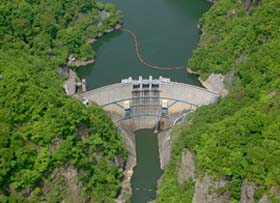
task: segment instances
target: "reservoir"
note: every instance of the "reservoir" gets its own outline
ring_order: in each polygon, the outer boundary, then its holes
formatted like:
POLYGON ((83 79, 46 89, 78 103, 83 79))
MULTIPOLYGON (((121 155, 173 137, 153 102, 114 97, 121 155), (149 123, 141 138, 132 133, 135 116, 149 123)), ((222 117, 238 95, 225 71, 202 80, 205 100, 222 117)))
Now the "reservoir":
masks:
MULTIPOLYGON (((186 66, 188 59, 197 45, 199 40, 199 31, 196 26, 199 22, 201 15, 208 9, 211 4, 205 0, 103 0, 103 2, 110 2, 116 5, 116 7, 122 11, 124 16, 124 28, 131 30, 137 35, 140 50, 143 57, 147 62, 161 66, 186 66)), ((78 69, 78 75, 82 78, 86 78, 87 82, 87 88, 92 89, 111 84, 120 82, 120 80, 131 76, 135 78, 139 76, 146 78, 150 75, 154 77, 162 76, 171 78, 172 81, 182 82, 196 85, 200 85, 196 75, 188 74, 186 70, 177 70, 167 71, 157 70, 146 67, 137 60, 133 42, 129 34, 121 31, 116 31, 105 35, 93 44, 95 51, 97 52, 95 62, 84 67, 78 69)))
MULTIPOLYGON (((140 50, 143 57, 146 62, 160 66, 185 66, 193 51, 197 46, 199 39, 199 32, 197 25, 201 16, 209 8, 211 4, 205 0, 103 0, 103 2, 110 2, 116 5, 116 7, 124 13, 124 28, 133 31, 137 36, 140 50)), ((161 76, 169 78, 173 81, 181 82, 200 86, 197 76, 189 73, 185 70, 158 70, 147 67, 140 63, 136 55, 133 42, 129 34, 121 31, 115 31, 111 33, 106 34, 93 44, 96 53, 95 63, 79 68, 77 72, 80 78, 86 78, 88 90, 119 82, 123 79, 130 77, 137 78, 140 76, 147 79, 150 74, 155 78, 161 76)), ((132 185, 133 195, 131 199, 131 203, 144 203, 155 198, 157 187, 157 182, 162 173, 160 166, 157 135, 150 129, 146 129, 135 132, 137 158, 137 162, 132 179, 132 185)))

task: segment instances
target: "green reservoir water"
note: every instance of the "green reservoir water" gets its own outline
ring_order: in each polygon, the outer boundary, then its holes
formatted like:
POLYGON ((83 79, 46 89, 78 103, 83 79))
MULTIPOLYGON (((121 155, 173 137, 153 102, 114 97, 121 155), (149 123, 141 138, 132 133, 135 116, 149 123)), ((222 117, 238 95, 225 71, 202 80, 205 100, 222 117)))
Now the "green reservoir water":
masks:
POLYGON ((162 173, 160 165, 158 146, 157 134, 154 133, 152 129, 142 129, 144 130, 139 130, 135 132, 136 144, 137 164, 134 170, 134 174, 132 178, 132 188, 133 190, 132 203, 146 203, 147 201, 155 199, 156 194, 157 182, 162 173))
MULTIPOLYGON (((149 63, 164 66, 185 66, 189 57, 190 57, 193 49, 197 46, 199 38, 199 31, 196 26, 200 17, 209 8, 210 3, 205 0, 102 0, 105 2, 111 2, 115 4, 117 8, 123 11, 124 17, 124 27, 134 32, 137 36, 143 58, 149 63)), ((95 63, 83 67, 78 70, 78 75, 87 80, 87 88, 92 89, 106 85, 120 82, 120 80, 131 76, 135 78, 139 76, 147 77, 151 75, 154 77, 162 76, 171 78, 172 80, 191 84, 200 85, 195 75, 188 74, 186 70, 161 71, 145 67, 138 61, 131 38, 128 34, 120 31, 116 31, 105 35, 95 43, 93 45, 97 53, 95 63)))
MULTIPOLYGON (((117 8, 123 11, 124 17, 124 27, 134 32, 137 36, 140 46, 140 50, 145 61, 151 64, 162 66, 186 66, 188 59, 198 44, 199 36, 199 31, 196 26, 201 15, 210 7, 210 3, 205 0, 102 0, 105 2, 111 2, 115 4, 117 8)), ((147 78, 150 75, 157 77, 161 76, 168 77, 175 81, 196 85, 200 85, 196 75, 190 74, 185 70, 181 70, 165 71, 148 68, 141 64, 137 59, 132 40, 128 34, 120 31, 115 31, 105 35, 95 43, 93 45, 97 53, 95 63, 83 67, 78 69, 78 75, 82 78, 86 78, 88 90, 115 83, 131 76, 136 79, 139 75, 147 78)), ((157 182, 162 173, 160 166, 157 137, 152 130, 141 130, 136 132, 137 162, 132 179, 132 188, 133 190, 132 203, 144 203, 155 198, 157 186, 157 182)))

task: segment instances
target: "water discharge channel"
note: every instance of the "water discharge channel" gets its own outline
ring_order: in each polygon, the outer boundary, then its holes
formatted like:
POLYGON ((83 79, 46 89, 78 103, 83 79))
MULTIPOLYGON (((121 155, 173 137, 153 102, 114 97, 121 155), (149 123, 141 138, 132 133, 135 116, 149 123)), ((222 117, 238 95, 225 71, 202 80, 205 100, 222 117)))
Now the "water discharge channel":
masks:
MULTIPOLYGON (((164 67, 171 67, 186 66, 187 61, 191 54, 198 44, 199 36, 199 31, 196 26, 201 15, 210 7, 210 3, 205 0, 102 0, 108 2, 115 4, 124 14, 124 28, 130 30, 137 35, 139 49, 143 58, 149 63, 164 67)), ((135 78, 142 76, 147 79, 150 74, 155 78, 161 76, 169 78, 173 81, 177 81, 194 85, 200 85, 196 75, 190 74, 184 69, 174 70, 158 70, 147 67, 139 62, 131 36, 127 32, 119 31, 115 31, 107 34, 93 44, 94 48, 97 53, 95 63, 81 68, 77 71, 79 76, 87 79, 87 88, 92 89, 111 84, 120 82, 120 80, 131 76, 135 78)), ((162 173, 160 167, 157 135, 152 130, 146 129, 135 132, 137 158, 137 162, 132 179, 132 186, 133 192, 132 203, 144 203, 155 198, 157 187, 157 182, 162 173)))
POLYGON ((134 174, 132 180, 133 191, 132 202, 135 203, 143 203, 154 199, 156 194, 157 182, 162 173, 160 166, 157 135, 152 129, 142 129, 144 130, 139 130, 135 132, 136 146, 137 161, 136 166, 134 169, 134 174))

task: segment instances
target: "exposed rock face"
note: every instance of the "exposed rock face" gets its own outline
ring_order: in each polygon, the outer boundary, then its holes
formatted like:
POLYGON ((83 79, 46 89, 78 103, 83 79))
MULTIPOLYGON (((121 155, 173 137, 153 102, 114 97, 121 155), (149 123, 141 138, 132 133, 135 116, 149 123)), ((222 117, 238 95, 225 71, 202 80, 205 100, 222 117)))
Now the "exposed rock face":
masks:
POLYGON ((179 184, 183 184, 184 181, 190 180, 194 180, 195 176, 194 175, 194 169, 195 171, 193 156, 191 152, 187 149, 184 149, 182 153, 181 164, 178 175, 178 182, 179 184))
POLYGON ((77 134, 79 138, 81 138, 88 137, 89 133, 89 130, 86 125, 81 123, 80 125, 79 123, 78 130, 77 134))
POLYGON ((246 180, 244 180, 242 185, 241 192, 241 198, 240 202, 243 203, 254 203, 254 194, 256 187, 254 183, 251 183, 246 180))
POLYGON ((221 74, 217 74, 211 73, 209 77, 208 77, 206 81, 204 81, 200 79, 200 81, 203 85, 206 88, 212 91, 217 93, 222 96, 226 96, 229 92, 225 85, 224 80, 225 82, 225 76, 221 74))
POLYGON ((64 171, 62 175, 63 175, 66 181, 66 183, 69 189, 69 191, 68 195, 64 201, 67 202, 71 203, 71 202, 75 203, 73 202, 81 201, 82 200, 81 193, 81 189, 78 183, 78 175, 76 169, 75 170, 72 166, 68 166, 64 171))
POLYGON ((132 194, 131 181, 131 179, 133 175, 133 168, 135 167, 136 163, 136 153, 135 136, 133 133, 133 129, 129 128, 129 126, 122 125, 121 127, 120 125, 120 130, 125 144, 128 151, 128 157, 123 175, 124 175, 123 180, 121 186, 121 190, 119 195, 116 200, 117 203, 123 203, 129 201, 130 198, 132 194))
POLYGON ((85 200, 81 193, 82 186, 78 179, 78 174, 76 169, 71 165, 65 165, 54 169, 54 170, 51 175, 51 180, 45 180, 42 191, 46 194, 46 202, 50 202, 52 197, 56 197, 58 199, 62 202, 72 203, 81 202, 85 202, 85 200))
POLYGON ((249 10, 253 7, 256 7, 260 5, 261 4, 261 0, 246 0, 245 2, 244 0, 243 7, 244 9, 248 11, 249 10))
POLYGON ((206 176, 200 178, 196 180, 195 188, 195 192, 192 201, 192 203, 229 203, 230 201, 230 194, 229 192, 225 192, 225 193, 219 196, 217 193, 217 190, 225 186, 226 182, 224 179, 220 179, 219 181, 215 181, 211 179, 208 175, 204 175, 206 176))
POLYGON ((109 16, 110 18, 110 13, 104 10, 100 11, 99 13, 102 21, 108 18, 109 16))
POLYGON ((79 60, 75 60, 74 65, 75 63, 75 66, 79 67, 84 66, 89 64, 94 63, 94 59, 88 59, 90 60, 83 61, 79 60))
POLYGON ((67 95, 74 95, 76 92, 76 80, 77 76, 75 72, 70 69, 69 68, 68 74, 68 78, 64 83, 64 88, 66 92, 67 95))
POLYGON ((259 203, 272 203, 272 201, 270 197, 271 196, 273 196, 274 201, 273 202, 280 202, 280 191, 279 187, 278 187, 272 186, 274 187, 271 187, 270 191, 263 195, 261 199, 260 198, 259 203))
POLYGON ((271 203, 271 200, 267 197, 269 196, 265 195, 260 199, 259 203, 271 203))
POLYGON ((52 144, 50 145, 49 146, 49 152, 53 153, 60 145, 62 141, 62 138, 58 136, 56 137, 54 138, 56 139, 54 139, 52 144))
POLYGON ((161 169, 164 170, 167 164, 170 159, 171 142, 170 133, 171 130, 166 130, 168 131, 163 131, 158 134, 158 138, 159 150, 160 161, 161 169))
POLYGON ((223 193, 225 194, 219 195, 218 193, 218 189, 224 187, 226 183, 226 179, 221 179, 217 181, 214 181, 210 176, 206 175, 202 177, 195 179, 195 172, 194 174, 195 168, 194 161, 192 153, 187 149, 184 149, 182 153, 181 164, 179 169, 178 178, 178 183, 182 185, 184 181, 186 181, 190 180, 195 181, 195 192, 192 201, 192 203, 229 203, 230 201, 230 193, 228 192, 223 193))

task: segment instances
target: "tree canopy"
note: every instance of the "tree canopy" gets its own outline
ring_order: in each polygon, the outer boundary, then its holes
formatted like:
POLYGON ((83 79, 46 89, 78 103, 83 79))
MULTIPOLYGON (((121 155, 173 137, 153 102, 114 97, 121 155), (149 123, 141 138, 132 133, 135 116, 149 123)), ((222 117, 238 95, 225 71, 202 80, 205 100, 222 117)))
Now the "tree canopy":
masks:
MULTIPOLYGON (((196 172, 197 176, 209 174, 216 179, 224 177, 229 181, 222 192, 229 191, 231 195, 231 202, 240 202, 242 181, 246 180, 255 184, 257 188, 254 194, 257 202, 264 194, 268 194, 271 200, 279 202, 277 195, 271 192, 271 188, 279 188, 280 182, 280 161, 279 157, 280 149, 280 138, 279 134, 280 126, 280 84, 279 80, 280 60, 280 12, 279 1, 273 0, 251 1, 251 7, 246 9, 244 1, 218 0, 201 19, 203 31, 199 46, 194 52, 189 62, 189 66, 201 74, 205 78, 211 73, 227 73, 231 71, 235 73, 234 84, 229 95, 212 105, 198 109, 174 134, 173 157, 163 177, 160 187, 160 194, 156 202, 191 202, 194 187, 188 187, 180 186, 177 182, 178 169, 180 165, 181 152, 184 147, 189 149, 195 154, 196 172), (186 197, 187 201, 181 201, 186 197)), ((189 181, 185 183, 190 185, 189 181)))
POLYGON ((4 0, 0 2, 0 126, 0 202, 62 202, 71 192, 70 187, 67 183, 67 178, 63 178, 63 174, 55 171, 72 169, 72 173, 76 172, 76 187, 80 189, 83 202, 113 202, 119 187, 122 174, 122 164, 126 157, 126 151, 122 140, 116 127, 102 109, 94 105, 88 108, 77 100, 66 96, 63 90, 62 79, 57 76, 57 67, 65 65, 68 55, 73 54, 78 58, 82 60, 93 57, 94 53, 92 46, 86 43, 89 38, 94 38, 98 33, 110 28, 121 21, 121 14, 114 6, 100 3, 93 0, 79 0, 69 1, 41 0, 37 1, 29 0, 16 1, 4 0), (103 21, 100 14, 103 9, 111 14, 103 21))

